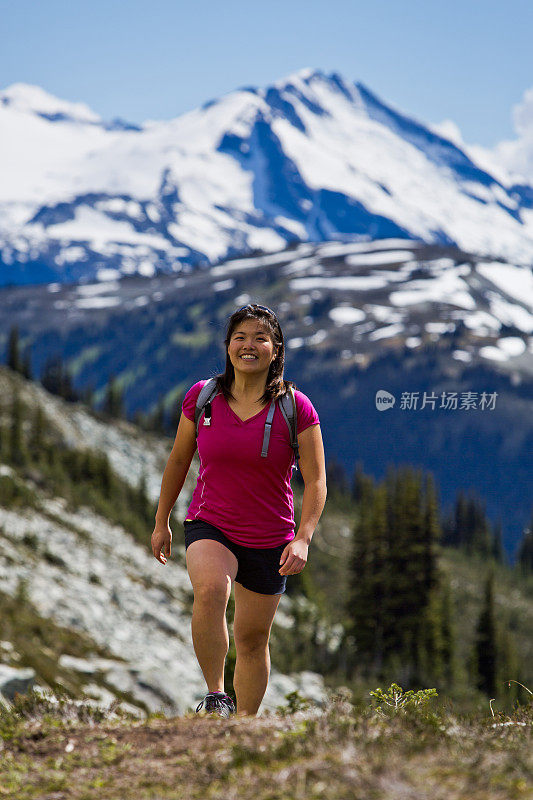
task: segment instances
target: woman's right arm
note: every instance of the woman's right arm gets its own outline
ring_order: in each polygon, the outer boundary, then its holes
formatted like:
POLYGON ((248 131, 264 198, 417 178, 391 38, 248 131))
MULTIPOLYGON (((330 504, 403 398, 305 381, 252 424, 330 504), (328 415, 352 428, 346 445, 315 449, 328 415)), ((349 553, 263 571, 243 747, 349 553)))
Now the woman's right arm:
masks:
POLYGON ((186 417, 182 411, 173 447, 163 474, 159 501, 155 519, 156 527, 160 525, 166 528, 168 525, 171 511, 181 491, 191 464, 197 444, 196 439, 195 423, 186 417))

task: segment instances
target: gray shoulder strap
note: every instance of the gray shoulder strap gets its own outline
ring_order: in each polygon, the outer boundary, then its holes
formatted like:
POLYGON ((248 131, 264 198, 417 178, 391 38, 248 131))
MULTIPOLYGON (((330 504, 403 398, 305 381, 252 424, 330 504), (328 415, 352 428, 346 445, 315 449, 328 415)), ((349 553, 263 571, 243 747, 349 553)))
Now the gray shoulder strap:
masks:
POLYGON ((299 454, 299 450, 297 436, 297 416, 296 403, 292 385, 286 394, 279 398, 279 406, 289 430, 290 442, 295 454, 295 461, 294 468, 298 470, 299 454))
POLYGON ((270 436, 272 423, 273 418, 275 410, 275 400, 272 400, 268 411, 267 418, 265 423, 263 443, 261 455, 263 457, 267 457, 270 436))
POLYGON ((212 378, 207 380, 207 381, 201 389, 196 402, 195 413, 195 419, 196 435, 198 435, 199 420, 202 412, 207 403, 211 401, 217 393, 216 378, 212 378))
POLYGON ((295 400, 292 387, 289 387, 289 391, 280 398, 280 408, 289 429, 291 444, 294 448, 295 442, 297 445, 297 418, 295 400))

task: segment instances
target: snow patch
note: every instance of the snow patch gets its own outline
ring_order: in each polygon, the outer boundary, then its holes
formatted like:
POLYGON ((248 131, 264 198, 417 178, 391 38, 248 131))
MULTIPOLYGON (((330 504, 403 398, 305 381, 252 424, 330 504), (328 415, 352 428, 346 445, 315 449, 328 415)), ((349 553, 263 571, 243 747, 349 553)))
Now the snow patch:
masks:
POLYGON ((512 357, 518 356, 525 352, 526 348, 525 342, 520 337, 504 337, 499 339, 498 346, 507 356, 512 357))
POLYGON ((366 315, 362 310, 349 306, 339 306, 331 309, 328 313, 328 315, 336 325, 352 324, 365 319, 366 315))

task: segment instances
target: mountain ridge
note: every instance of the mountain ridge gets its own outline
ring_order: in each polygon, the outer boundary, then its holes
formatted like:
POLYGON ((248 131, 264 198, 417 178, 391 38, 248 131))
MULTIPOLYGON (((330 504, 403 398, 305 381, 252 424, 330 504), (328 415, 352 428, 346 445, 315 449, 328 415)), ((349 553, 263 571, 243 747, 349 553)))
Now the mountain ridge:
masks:
POLYGON ((369 474, 382 475, 388 464, 408 461, 433 470, 441 485, 445 504, 452 504, 457 490, 467 482, 487 498, 489 518, 502 517, 506 548, 510 555, 530 517, 530 491, 532 424, 529 411, 533 392, 533 275, 528 267, 479 257, 455 248, 402 239, 364 243, 303 243, 276 254, 245 256, 178 276, 128 277, 75 285, 23 286, 3 290, 0 311, 0 347, 8 348, 8 331, 18 326, 21 344, 31 356, 32 372, 41 375, 50 356, 59 354, 80 392, 92 386, 95 406, 101 406, 113 375, 122 391, 127 414, 154 412, 159 403, 172 417, 177 397, 197 381, 224 370, 223 338, 229 314, 247 302, 258 302, 275 309, 284 333, 286 376, 308 395, 319 412, 327 459, 336 458, 350 475, 360 458, 369 474), (396 398, 395 406, 382 413, 376 408, 376 393, 383 389, 396 398), (477 406, 484 394, 496 393, 495 408, 477 406), (419 405, 403 404, 406 395, 419 405), (427 395, 437 402, 422 405, 427 395))
POLYGON ((239 88, 169 121, 152 121, 140 127, 124 123, 104 123, 86 105, 63 102, 35 87, 12 86, 0 94, 1 168, 5 181, 0 193, 0 285, 96 280, 103 271, 112 269, 118 274, 150 275, 203 269, 238 255, 281 250, 292 242, 365 241, 391 236, 450 245, 530 264, 533 241, 533 224, 528 214, 533 188, 508 180, 508 185, 474 162, 466 149, 382 100, 364 84, 346 81, 339 73, 304 68, 265 87, 239 88), (25 112, 12 106, 16 95, 25 112))

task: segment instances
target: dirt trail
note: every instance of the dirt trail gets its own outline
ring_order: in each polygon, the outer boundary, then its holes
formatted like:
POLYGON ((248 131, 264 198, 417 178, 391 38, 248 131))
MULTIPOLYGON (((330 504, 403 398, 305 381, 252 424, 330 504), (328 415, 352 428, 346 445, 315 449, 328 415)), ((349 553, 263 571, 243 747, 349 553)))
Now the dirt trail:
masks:
POLYGON ((338 705, 323 713, 303 711, 288 715, 222 719, 213 715, 95 723, 74 722, 57 727, 58 722, 26 721, 22 732, 0 742, 0 799, 19 800, 197 800, 302 800, 315 797, 327 800, 401 800, 504 800, 533 798, 533 723, 531 712, 522 712, 521 724, 495 725, 493 718, 470 723, 437 716, 384 719, 338 705))

